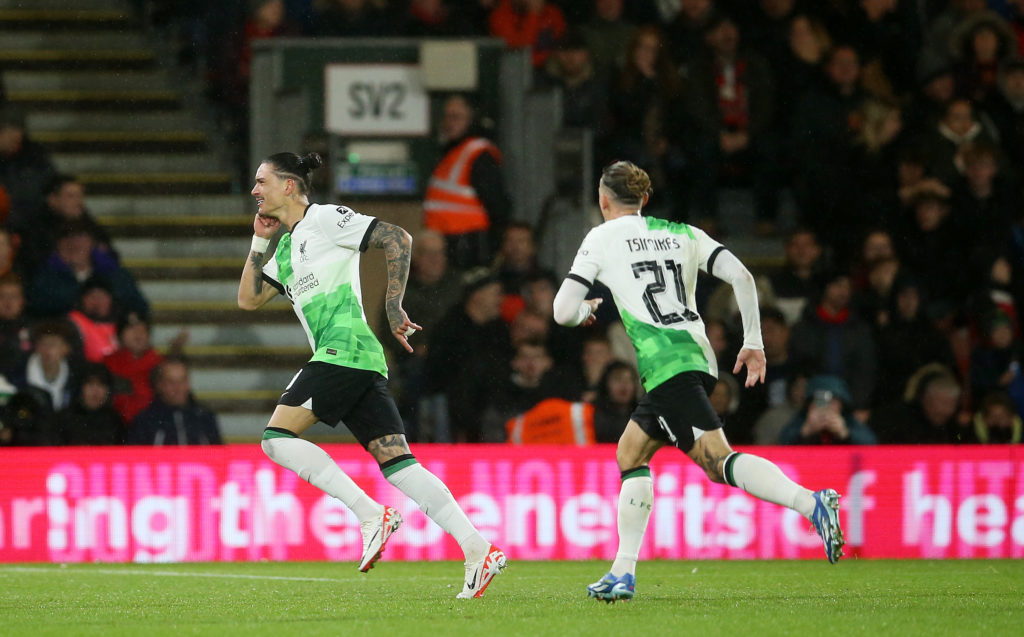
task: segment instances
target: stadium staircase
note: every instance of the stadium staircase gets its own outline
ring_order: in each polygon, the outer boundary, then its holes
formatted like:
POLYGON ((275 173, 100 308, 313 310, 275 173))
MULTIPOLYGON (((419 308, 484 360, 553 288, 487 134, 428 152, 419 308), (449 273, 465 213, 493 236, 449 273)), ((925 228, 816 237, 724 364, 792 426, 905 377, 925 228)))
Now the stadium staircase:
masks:
POLYGON ((230 168, 218 130, 203 106, 200 82, 170 62, 127 0, 0 0, 0 62, 9 102, 27 111, 29 135, 49 148, 59 170, 76 175, 86 186, 88 208, 112 234, 125 266, 133 272, 153 308, 154 343, 164 347, 183 328, 191 335, 185 351, 192 364, 192 384, 198 398, 218 413, 223 432, 229 440, 257 440, 279 394, 297 368, 308 358, 308 346, 287 302, 277 300, 259 313, 245 313, 236 307, 237 282, 247 254, 251 230, 248 219, 254 205, 230 168))

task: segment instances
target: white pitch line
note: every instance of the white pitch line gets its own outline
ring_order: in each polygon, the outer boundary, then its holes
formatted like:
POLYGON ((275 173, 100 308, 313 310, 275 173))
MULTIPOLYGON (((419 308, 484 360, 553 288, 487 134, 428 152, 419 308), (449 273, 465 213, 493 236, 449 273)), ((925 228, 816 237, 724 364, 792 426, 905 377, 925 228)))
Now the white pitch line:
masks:
POLYGON ((192 572, 159 571, 119 569, 94 569, 72 570, 37 567, 0 567, 0 572, 44 573, 75 574, 137 575, 152 576, 214 578, 262 580, 279 581, 330 582, 342 582, 347 580, 329 578, 255 575, 192 572))

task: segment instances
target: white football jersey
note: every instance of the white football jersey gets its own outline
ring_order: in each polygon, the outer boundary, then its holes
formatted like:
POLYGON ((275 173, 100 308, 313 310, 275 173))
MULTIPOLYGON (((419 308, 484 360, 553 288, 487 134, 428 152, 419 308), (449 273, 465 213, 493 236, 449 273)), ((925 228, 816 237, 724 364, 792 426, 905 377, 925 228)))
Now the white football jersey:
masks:
POLYGON ((571 268, 569 277, 589 287, 598 279, 610 289, 626 330, 636 350, 642 383, 648 391, 683 371, 701 371, 718 377, 717 363, 706 334, 703 322, 696 310, 695 291, 699 269, 706 271, 717 253, 725 247, 697 228, 637 214, 617 218, 593 228, 584 239, 571 268))
POLYGON ((387 368, 382 347, 367 323, 361 297, 359 254, 364 251, 377 219, 356 212, 345 206, 311 204, 300 221, 280 239, 274 256, 263 265, 263 278, 291 301, 314 353, 310 360, 375 371, 387 377, 387 368))

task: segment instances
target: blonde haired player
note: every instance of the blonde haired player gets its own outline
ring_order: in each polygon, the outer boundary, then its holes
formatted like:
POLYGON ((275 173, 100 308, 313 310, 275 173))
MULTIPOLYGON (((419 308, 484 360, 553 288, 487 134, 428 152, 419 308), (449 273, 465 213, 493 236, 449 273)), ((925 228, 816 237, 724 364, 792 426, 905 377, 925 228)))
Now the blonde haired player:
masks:
POLYGON ((733 452, 722 431, 722 424, 708 400, 719 370, 694 303, 698 268, 732 285, 741 314, 745 338, 732 373, 747 367, 746 387, 764 381, 765 364, 754 278, 736 257, 698 228, 640 215, 652 191, 647 173, 630 162, 621 161, 604 168, 598 189, 599 205, 605 222, 588 232, 554 301, 554 319, 565 326, 589 325, 601 299, 584 300, 591 286, 599 278, 611 291, 626 330, 636 350, 642 382, 646 391, 619 441, 616 456, 622 478, 617 517, 619 548, 609 573, 587 588, 589 596, 610 602, 634 597, 636 564, 653 503, 652 477, 648 464, 657 450, 669 444, 681 450, 702 468, 712 481, 738 487, 758 498, 794 509, 809 519, 823 541, 827 558, 834 564, 842 555, 843 539, 838 517, 838 494, 831 489, 812 492, 788 479, 775 464, 756 455, 733 452))

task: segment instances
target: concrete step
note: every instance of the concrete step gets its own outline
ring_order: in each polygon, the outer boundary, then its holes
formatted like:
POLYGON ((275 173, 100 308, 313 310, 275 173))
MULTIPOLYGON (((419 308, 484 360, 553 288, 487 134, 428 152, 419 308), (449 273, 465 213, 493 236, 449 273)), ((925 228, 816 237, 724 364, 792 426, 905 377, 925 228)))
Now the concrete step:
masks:
MULTIPOLYGON (((166 74, 158 71, 142 70, 129 70, 125 71, 36 71, 32 72, 20 71, 4 73, 5 88, 9 91, 99 90, 168 90, 174 88, 171 78, 166 74)), ((47 35, 51 40, 53 35, 47 35)))
POLYGON ((112 155, 107 153, 57 153, 52 156, 55 165, 61 170, 73 174, 103 172, 144 173, 151 172, 199 172, 212 165, 216 165, 218 160, 210 154, 200 153, 117 153, 112 155))
POLYGON ((134 196, 112 195, 108 196, 96 195, 90 191, 87 196, 87 204, 91 212, 99 217, 128 216, 152 217, 157 216, 169 217, 181 215, 202 216, 238 215, 239 220, 247 218, 251 221, 256 213, 255 199, 247 195, 194 195, 134 196))
POLYGON ((140 288, 146 298, 152 302, 175 301, 231 301, 236 300, 239 286, 238 276, 234 280, 226 279, 208 279, 201 282, 176 280, 144 280, 140 282, 140 288))
POLYGON ((311 358, 312 354, 308 346, 216 345, 190 346, 185 348, 184 354, 193 369, 263 369, 284 368, 297 370, 311 358))
POLYGON ((236 259, 236 263, 242 263, 248 254, 251 243, 251 230, 247 236, 232 238, 197 238, 184 241, 172 240, 177 237, 165 238, 128 238, 117 241, 116 246, 123 258, 128 259, 215 257, 236 259))
POLYGON ((126 132, 133 131, 162 132, 194 129, 199 121, 193 113, 183 110, 160 112, 143 112, 133 113, 127 118, 124 113, 101 112, 73 112, 69 111, 35 112, 29 113, 27 117, 27 128, 35 134, 47 131, 109 131, 126 132))
POLYGON ((156 67, 156 56, 154 51, 146 49, 94 49, 75 51, 1 49, 0 54, 0 65, 6 70, 14 71, 129 70, 150 69, 156 67))
POLYGON ((282 325, 245 324, 231 325, 170 323, 154 325, 152 331, 152 339, 154 343, 169 343, 183 330, 188 331, 188 344, 196 346, 219 345, 232 345, 249 346, 256 345, 302 347, 308 348, 308 342, 303 331, 296 320, 294 330, 282 325))
POLYGON ((273 411, 284 388, 274 390, 208 391, 195 391, 196 399, 220 416, 228 414, 241 414, 250 413, 254 411, 266 414, 263 419, 269 420, 269 416, 273 411))
POLYGON ((92 29, 84 31, 62 30, 61 37, 55 38, 49 29, 34 30, 31 24, 21 24, 18 28, 5 30, 0 35, 4 49, 33 50, 63 50, 98 49, 144 49, 150 46, 142 30, 99 31, 92 29))
POLYGON ((116 238, 172 237, 179 238, 238 237, 251 237, 252 225, 250 217, 238 214, 231 215, 178 215, 156 216, 128 216, 120 215, 99 217, 98 221, 116 238))
POLYGON ((187 130, 160 132, 134 131, 61 131, 52 130, 33 133, 32 138, 45 146, 53 153, 196 153, 209 150, 208 137, 203 131, 187 130))
POLYGON ((191 373, 191 384, 196 391, 249 391, 272 390, 283 391, 299 368, 216 369, 192 368, 191 373))
POLYGON ((132 112, 147 111, 163 111, 180 109, 182 105, 182 97, 180 92, 173 90, 43 90, 39 91, 8 91, 7 98, 8 102, 25 110, 126 111, 132 112))
POLYGON ((250 325, 278 325, 282 324, 295 325, 296 319, 290 303, 278 297, 254 313, 237 308, 237 300, 225 301, 159 302, 151 303, 151 311, 154 324, 167 324, 178 323, 193 324, 250 325))
POLYGON ((193 281, 204 281, 210 279, 227 279, 231 277, 240 277, 246 258, 247 257, 206 257, 200 258, 192 257, 170 258, 165 257, 143 258, 123 258, 122 262, 139 281, 171 279, 193 281))
POLYGON ((96 173, 81 173, 76 176, 85 186, 89 195, 134 195, 153 196, 199 194, 231 194, 233 177, 230 173, 210 172, 171 172, 149 173, 124 173, 98 172, 96 173))
MULTIPOLYGON (((69 0, 0 0, 0 9, 5 10, 17 9, 24 10, 68 10, 69 0)), ((120 11, 127 11, 129 4, 123 0, 73 0, 74 9, 80 11, 93 10, 120 11)))

